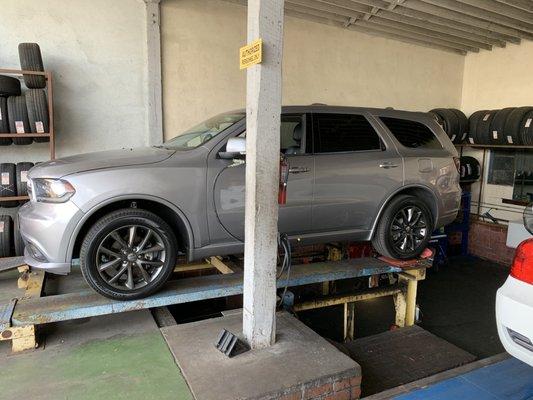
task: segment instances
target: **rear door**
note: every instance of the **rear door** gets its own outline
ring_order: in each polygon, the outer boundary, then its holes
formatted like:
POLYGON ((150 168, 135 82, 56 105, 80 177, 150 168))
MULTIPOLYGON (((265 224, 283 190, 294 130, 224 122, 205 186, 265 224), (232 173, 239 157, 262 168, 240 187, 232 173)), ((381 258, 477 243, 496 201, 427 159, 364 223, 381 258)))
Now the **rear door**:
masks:
POLYGON ((315 166, 315 187, 312 211, 313 215, 313 230, 318 232, 346 230, 370 230, 379 208, 385 198, 403 184, 403 161, 388 136, 380 134, 366 114, 346 114, 316 113, 312 115, 313 123, 315 166))

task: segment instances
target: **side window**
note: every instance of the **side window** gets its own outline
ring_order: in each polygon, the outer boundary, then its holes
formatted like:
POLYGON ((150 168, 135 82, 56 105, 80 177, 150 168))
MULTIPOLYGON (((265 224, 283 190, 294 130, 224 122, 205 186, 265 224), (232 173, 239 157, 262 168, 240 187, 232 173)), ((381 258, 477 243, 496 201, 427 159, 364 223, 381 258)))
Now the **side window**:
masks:
POLYGON ((315 136, 315 153, 325 153, 340 152, 361 151, 378 150, 382 149, 382 143, 376 131, 364 116, 360 115, 344 114, 326 114, 318 113, 313 115, 313 120, 315 136))
MULTIPOLYGON (((309 148, 310 139, 304 138, 305 128, 305 115, 281 115, 280 136, 280 148, 282 153, 289 155, 305 154, 306 151, 305 147, 309 148)), ((240 137, 246 138, 246 130, 237 136, 240 137)), ((310 153, 309 149, 307 153, 310 153)))
POLYGON ((282 152, 286 154, 301 154, 305 153, 303 135, 305 125, 301 115, 281 115, 280 138, 280 147, 282 152))
POLYGON ((404 119, 384 117, 379 117, 399 142, 404 146, 410 148, 435 149, 442 149, 442 145, 432 131, 425 125, 421 123, 404 119))

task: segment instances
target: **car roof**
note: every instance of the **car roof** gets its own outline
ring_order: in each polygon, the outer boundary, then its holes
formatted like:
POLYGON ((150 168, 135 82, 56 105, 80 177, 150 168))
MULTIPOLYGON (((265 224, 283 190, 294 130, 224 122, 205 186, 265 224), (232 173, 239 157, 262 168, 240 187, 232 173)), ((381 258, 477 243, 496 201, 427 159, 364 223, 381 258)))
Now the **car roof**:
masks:
MULTIPOLYGON (((400 110, 396 110, 392 108, 379 108, 361 107, 339 106, 333 106, 322 104, 314 104, 310 105, 300 105, 282 106, 282 114, 295 113, 340 113, 338 114, 367 113, 379 117, 388 117, 422 121, 435 120, 428 112, 417 112, 400 110)), ((241 109, 231 112, 234 113, 245 113, 246 109, 241 109)))

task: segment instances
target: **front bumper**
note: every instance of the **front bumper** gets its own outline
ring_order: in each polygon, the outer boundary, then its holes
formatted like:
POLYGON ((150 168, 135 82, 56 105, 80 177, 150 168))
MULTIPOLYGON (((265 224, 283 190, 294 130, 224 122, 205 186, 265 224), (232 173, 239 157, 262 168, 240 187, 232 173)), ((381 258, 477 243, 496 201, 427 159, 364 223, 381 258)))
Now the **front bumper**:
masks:
POLYGON ((25 203, 19 210, 20 233, 25 243, 24 257, 27 264, 32 268, 45 270, 52 273, 61 274, 70 273, 71 259, 69 248, 76 227, 83 217, 83 212, 71 201, 56 204, 33 202, 25 203))
POLYGON ((496 319, 499 337, 503 345, 507 352, 516 358, 532 366, 533 366, 533 285, 522 282, 510 276, 502 287, 498 290, 496 298, 496 319))

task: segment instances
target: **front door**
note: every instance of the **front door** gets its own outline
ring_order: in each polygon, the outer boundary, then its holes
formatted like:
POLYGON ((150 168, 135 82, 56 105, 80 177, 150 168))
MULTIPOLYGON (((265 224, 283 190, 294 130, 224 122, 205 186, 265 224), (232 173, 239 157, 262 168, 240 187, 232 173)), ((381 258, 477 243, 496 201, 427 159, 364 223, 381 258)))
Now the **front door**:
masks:
POLYGON ((387 142, 391 139, 380 136, 364 114, 344 114, 314 113, 313 118, 315 161, 315 191, 312 211, 313 217, 313 230, 319 232, 347 230, 369 230, 382 202, 393 190, 403 185, 403 163, 393 144, 387 142))
MULTIPOLYGON (((287 201, 285 205, 279 206, 279 219, 278 226, 279 232, 291 235, 308 232, 311 228, 311 201, 313 193, 314 161, 313 155, 306 151, 310 142, 306 136, 306 115, 283 115, 281 119, 281 151, 286 153, 290 166, 290 171, 287 189, 287 201)), ((213 192, 216 215, 218 220, 225 230, 238 240, 244 240, 245 180, 245 159, 243 160, 226 160, 215 179, 213 192)), ((265 190, 279 190, 275 188, 265 188, 265 190)), ((245 131, 238 136, 245 137, 245 131)))

